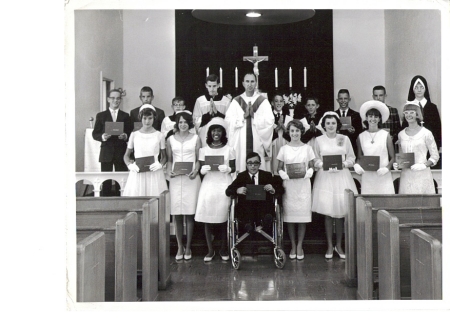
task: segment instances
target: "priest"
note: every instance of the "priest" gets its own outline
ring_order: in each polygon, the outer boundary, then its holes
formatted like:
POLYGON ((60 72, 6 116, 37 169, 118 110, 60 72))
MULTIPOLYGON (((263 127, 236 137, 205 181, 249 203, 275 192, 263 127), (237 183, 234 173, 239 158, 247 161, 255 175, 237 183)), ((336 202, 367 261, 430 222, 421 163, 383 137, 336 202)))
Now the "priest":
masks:
POLYGON ((260 169, 270 172, 270 161, 272 154, 272 142, 274 121, 274 117, 271 106, 268 100, 258 92, 256 88, 257 78, 254 73, 246 73, 243 78, 242 85, 246 91, 232 100, 225 115, 225 119, 228 123, 229 127, 229 145, 235 149, 236 157, 236 172, 238 173, 246 170, 246 155, 251 152, 255 152, 259 154, 262 159, 260 169))

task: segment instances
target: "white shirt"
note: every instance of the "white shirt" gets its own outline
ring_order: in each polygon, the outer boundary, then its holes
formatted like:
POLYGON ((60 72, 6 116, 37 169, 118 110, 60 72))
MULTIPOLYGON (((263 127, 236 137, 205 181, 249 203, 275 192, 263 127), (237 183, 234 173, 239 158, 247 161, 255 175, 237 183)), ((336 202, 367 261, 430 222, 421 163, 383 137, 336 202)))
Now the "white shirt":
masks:
MULTIPOLYGON (((255 185, 259 185, 259 171, 254 175, 255 179, 255 185)), ((253 175, 249 172, 248 172, 251 179, 253 175)))

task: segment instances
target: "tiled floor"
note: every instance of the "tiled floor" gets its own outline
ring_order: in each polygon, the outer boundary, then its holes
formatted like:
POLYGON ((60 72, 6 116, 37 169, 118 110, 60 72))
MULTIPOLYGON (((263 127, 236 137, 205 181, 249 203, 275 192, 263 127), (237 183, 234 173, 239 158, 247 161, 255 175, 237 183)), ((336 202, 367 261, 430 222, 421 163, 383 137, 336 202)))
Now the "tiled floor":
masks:
POLYGON ((356 288, 348 286, 345 282, 345 261, 335 257, 330 260, 326 260, 323 254, 306 254, 304 261, 288 260, 283 269, 276 269, 272 255, 243 255, 239 270, 234 270, 229 261, 225 262, 216 254, 212 262, 205 263, 202 256, 195 256, 189 261, 176 262, 172 257, 171 281, 167 289, 159 292, 157 301, 215 301, 230 300, 234 301, 283 300, 356 300, 356 288))

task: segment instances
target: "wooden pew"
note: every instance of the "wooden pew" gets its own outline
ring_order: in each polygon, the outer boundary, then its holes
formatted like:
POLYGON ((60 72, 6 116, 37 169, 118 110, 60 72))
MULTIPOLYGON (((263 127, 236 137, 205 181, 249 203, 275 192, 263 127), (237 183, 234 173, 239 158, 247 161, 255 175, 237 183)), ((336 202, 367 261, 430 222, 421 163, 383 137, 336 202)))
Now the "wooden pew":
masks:
POLYGON ((434 235, 442 236, 442 215, 431 213, 430 208, 414 216, 407 216, 399 217, 390 211, 380 210, 377 214, 378 236, 378 253, 379 275, 379 298, 385 300, 411 299, 411 231, 416 228, 420 228, 421 230, 434 235))
POLYGON ((77 302, 100 302, 105 301, 105 234, 102 232, 96 232, 86 237, 85 237, 77 242, 77 302))
POLYGON ((411 299, 416 300, 442 300, 442 231, 438 233, 438 239, 419 229, 412 229, 410 237, 411 274, 411 299))
POLYGON ((348 214, 345 220, 345 245, 346 259, 345 264, 346 280, 348 284, 356 284, 357 276, 356 221, 356 198, 362 197, 371 202, 374 207, 378 207, 382 206, 387 207, 406 207, 410 206, 431 207, 441 207, 440 201, 443 196, 439 194, 435 195, 367 195, 356 194, 351 190, 346 188, 345 193, 348 210, 348 214))
POLYGON ((158 248, 155 244, 158 238, 158 215, 159 204, 156 199, 153 199, 143 204, 142 225, 142 263, 143 267, 142 272, 142 301, 153 301, 156 299, 158 291, 158 248))
POLYGON ((441 215, 441 208, 423 207, 399 207, 395 208, 387 207, 372 207, 372 203, 368 201, 363 197, 356 198, 356 220, 357 260, 357 295, 358 299, 362 299, 369 300, 378 298, 377 290, 378 278, 378 256, 377 217, 377 211, 390 209, 388 210, 393 214, 400 218, 413 218, 422 217, 428 214, 432 217, 441 215))

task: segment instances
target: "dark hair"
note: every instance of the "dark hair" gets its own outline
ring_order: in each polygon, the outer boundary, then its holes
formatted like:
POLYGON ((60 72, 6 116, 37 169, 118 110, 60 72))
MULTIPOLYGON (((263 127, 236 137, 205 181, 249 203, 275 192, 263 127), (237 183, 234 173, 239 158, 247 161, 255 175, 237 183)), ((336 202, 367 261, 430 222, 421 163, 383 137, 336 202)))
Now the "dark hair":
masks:
POLYGON ((350 94, 348 90, 349 89, 340 89, 338 92, 338 97, 340 93, 341 94, 348 94, 349 97, 350 95, 350 94))
POLYGON ((187 112, 183 111, 177 113, 175 119, 174 131, 178 133, 179 129, 178 125, 181 117, 183 117, 186 121, 188 123, 189 129, 193 128, 194 126, 192 115, 187 112))
POLYGON ((253 72, 248 72, 244 74, 242 78, 242 82, 246 81, 245 80, 245 76, 248 75, 253 75, 255 78, 255 82, 257 79, 257 77, 255 73, 253 72))
POLYGON ((226 132, 226 130, 222 125, 214 124, 210 126, 209 125, 206 142, 209 145, 213 143, 213 138, 211 134, 212 130, 218 128, 220 128, 222 131, 222 135, 220 140, 223 144, 227 144, 228 140, 226 132))
MULTIPOLYGON (((378 123, 378 128, 382 129, 382 116, 379 110, 375 109, 376 108, 372 108, 368 110, 365 115, 366 115, 366 119, 369 115, 373 115, 379 117, 380 119, 378 123)), ((368 128, 368 121, 364 119, 363 124, 367 130, 368 128)))
POLYGON ((293 119, 295 120, 291 120, 287 125, 287 129, 289 134, 290 128, 292 126, 293 126, 301 131, 301 135, 303 135, 305 132, 305 128, 302 123, 297 119, 293 119))
POLYGON ((150 92, 151 94, 151 96, 153 96, 153 92, 152 88, 148 86, 145 86, 141 88, 140 95, 141 96, 143 92, 150 92))
POLYGON ((255 152, 251 152, 247 153, 246 157, 246 161, 251 158, 255 157, 259 157, 258 158, 261 163, 261 158, 259 154, 255 152))
POLYGON ((415 83, 417 79, 421 79, 423 82, 425 89, 424 98, 428 99, 426 100, 430 102, 431 102, 429 90, 426 79, 423 76, 417 75, 413 77, 410 84, 408 96, 408 101, 412 101, 415 99, 415 95, 413 90, 414 88, 414 83, 415 83))
POLYGON ((122 92, 118 89, 111 89, 110 91, 109 89, 108 96, 109 98, 112 92, 117 92, 121 95, 119 96, 122 97, 122 92))
POLYGON ((183 102, 184 105, 185 103, 184 97, 183 99, 181 96, 177 96, 172 99, 172 104, 173 106, 174 102, 183 102))
POLYGON ((150 108, 145 108, 141 110, 140 111, 138 115, 138 120, 141 121, 142 121, 143 117, 146 116, 153 116, 154 120, 156 117, 156 115, 154 110, 150 108))
POLYGON ((282 97, 283 101, 284 101, 283 93, 282 93, 278 91, 274 93, 271 98, 272 98, 272 101, 274 101, 275 97, 278 96, 282 97))
POLYGON ((219 83, 219 77, 215 74, 210 74, 210 75, 206 77, 205 83, 209 82, 207 81, 215 82, 219 83))
POLYGON ((319 105, 320 104, 317 97, 309 96, 310 97, 306 97, 305 104, 306 106, 306 103, 309 101, 307 100, 311 100, 315 101, 315 103, 319 105))
POLYGON ((376 85, 378 86, 373 87, 373 91, 372 92, 376 91, 377 90, 381 90, 385 93, 383 94, 386 94, 386 90, 384 86, 380 85, 376 85))
POLYGON ((339 131, 342 126, 342 124, 340 120, 336 115, 332 114, 327 114, 322 117, 321 125, 324 130, 325 130, 325 123, 326 119, 334 118, 337 122, 337 131, 339 131))

